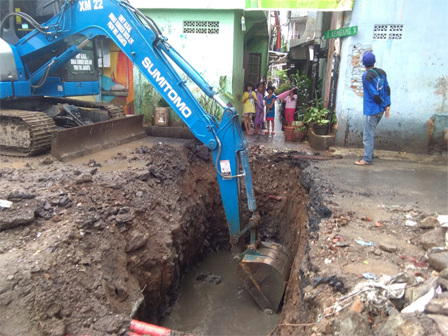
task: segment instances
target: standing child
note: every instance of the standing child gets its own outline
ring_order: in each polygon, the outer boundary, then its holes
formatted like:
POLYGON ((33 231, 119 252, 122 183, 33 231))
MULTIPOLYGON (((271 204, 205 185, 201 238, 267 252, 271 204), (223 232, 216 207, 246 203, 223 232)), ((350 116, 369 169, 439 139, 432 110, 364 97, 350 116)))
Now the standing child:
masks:
POLYGON ((290 90, 289 94, 283 101, 285 104, 285 117, 287 124, 287 126, 292 126, 292 124, 294 120, 294 116, 296 108, 297 102, 297 89, 293 89, 295 90, 290 90))
POLYGON ((255 134, 257 134, 262 131, 262 125, 264 118, 264 108, 263 110, 264 104, 264 87, 263 83, 261 83, 257 85, 257 90, 256 94, 257 98, 257 102, 255 108, 256 111, 255 116, 254 124, 255 130, 255 134))
POLYGON ((275 89, 275 88, 269 85, 267 89, 268 95, 265 97, 267 113, 266 117, 267 125, 267 132, 264 133, 273 135, 275 134, 274 129, 275 109, 276 94, 275 96, 273 93, 275 89), (272 124, 271 133, 269 132, 270 128, 270 124, 271 126, 272 124))
POLYGON ((246 90, 243 95, 243 100, 242 98, 243 106, 244 122, 245 124, 246 134, 250 135, 254 134, 251 131, 251 125, 252 117, 255 113, 255 103, 257 102, 257 98, 255 93, 253 90, 253 84, 247 81, 246 86, 246 90))

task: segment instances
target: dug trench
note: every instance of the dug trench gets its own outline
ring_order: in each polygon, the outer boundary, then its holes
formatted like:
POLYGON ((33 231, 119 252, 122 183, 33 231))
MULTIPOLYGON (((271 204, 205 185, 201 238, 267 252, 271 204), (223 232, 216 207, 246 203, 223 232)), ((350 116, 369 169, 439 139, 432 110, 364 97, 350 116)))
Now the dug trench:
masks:
MULTIPOLYGON (((189 142, 181 146, 158 144, 152 147, 140 146, 126 153, 118 153, 108 161, 109 167, 127 165, 127 169, 120 171, 102 167, 102 163, 92 160, 82 165, 57 162, 48 157, 22 159, 0 158, 0 199, 7 199, 13 202, 11 208, 0 208, 0 319, 0 335, 118 335, 128 331, 130 318, 157 324, 168 314, 177 297, 184 276, 212 251, 229 250, 229 235, 213 164, 205 147, 194 142, 189 142)), ((306 285, 306 274, 312 266, 309 257, 308 233, 315 231, 320 217, 330 215, 329 210, 322 205, 317 192, 313 192, 313 181, 305 181, 306 189, 300 182, 301 169, 298 165, 281 157, 272 149, 253 147, 250 152, 250 160, 257 204, 261 217, 259 232, 262 240, 281 243, 294 257, 279 323, 302 323, 315 319, 315 311, 302 301, 301 288, 306 285)), ((278 334, 288 334, 294 330, 279 327, 274 331, 278 334)), ((246 209, 241 218, 250 218, 246 209)))

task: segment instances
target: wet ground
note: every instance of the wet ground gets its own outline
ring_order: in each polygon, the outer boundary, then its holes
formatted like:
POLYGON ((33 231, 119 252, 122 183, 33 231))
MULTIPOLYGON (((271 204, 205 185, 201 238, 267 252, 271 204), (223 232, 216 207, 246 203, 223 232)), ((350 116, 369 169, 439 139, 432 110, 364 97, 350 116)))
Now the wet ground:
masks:
MULTIPOLYGON (((300 163, 306 186, 311 193, 310 214, 321 204, 313 196, 320 195, 333 212, 332 219, 312 222, 319 235, 310 236, 309 249, 310 271, 305 274, 308 280, 313 280, 315 276, 339 275, 349 290, 362 279, 360 272, 394 275, 402 271, 430 276, 432 270, 427 267, 415 267, 412 262, 400 259, 398 255, 414 256, 423 261, 425 252, 418 241, 424 232, 420 227, 410 228, 404 225, 404 215, 417 211, 426 214, 448 214, 448 173, 447 158, 382 151, 376 151, 377 158, 372 166, 358 167, 353 164, 362 154, 362 149, 348 149, 336 148, 334 153, 344 156, 339 160, 312 162, 304 159, 300 163), (334 226, 336 212, 352 212, 347 226, 334 226), (328 248, 335 233, 351 246, 335 250, 328 248), (391 253, 377 250, 379 242, 395 245, 398 251, 391 253), (374 247, 357 246, 354 240, 360 238, 374 243, 374 247), (413 209, 409 211, 395 212, 396 207, 413 209), (366 216, 373 217, 373 222, 362 221, 366 216), (381 228, 374 225, 375 221, 382 223, 381 228)), ((3 232, 7 237, 2 256, 23 260, 22 254, 29 253, 29 259, 58 254, 60 267, 71 265, 78 259, 68 260, 75 251, 89 257, 102 240, 109 239, 118 244, 131 243, 139 232, 154 231, 162 237, 155 240, 162 243, 156 257, 177 258, 179 250, 171 256, 171 234, 161 235, 168 225, 160 219, 173 211, 172 207, 154 210, 158 200, 150 198, 153 203, 148 203, 154 187, 142 183, 133 175, 142 173, 148 159, 132 160, 133 151, 143 145, 149 147, 162 143, 177 148, 183 147, 185 141, 150 137, 70 162, 66 168, 60 162, 47 166, 41 165, 42 158, 0 160, 0 168, 14 168, 5 172, 3 178, 16 188, 34 193, 34 183, 38 193, 42 192, 62 220, 39 219, 37 224, 29 225, 34 242, 19 229, 3 232), (99 205, 105 210, 97 210, 108 226, 101 225, 86 237, 77 233, 84 223, 73 224, 75 219, 92 217, 91 209, 99 205), (75 179, 74 170, 91 171, 87 164, 91 158, 102 164, 92 184, 72 185, 69 180, 75 179), (109 208, 127 205, 141 217, 133 220, 133 224, 122 224, 115 230, 115 215, 109 213, 109 208), (59 241, 59 233, 50 233, 61 225, 55 223, 61 223, 71 230, 63 248, 48 252, 46 242, 59 241), (61 190, 73 199, 73 208, 63 209, 53 204, 54 192, 61 190), (150 223, 143 214, 147 209, 151 209, 150 223), (137 187, 142 189, 143 198, 135 193, 137 187), (45 240, 43 245, 38 238, 41 231, 45 240), (112 198, 100 200, 107 193, 112 198), (131 231, 123 231, 126 225, 131 231), (66 224, 65 218, 72 220, 66 224)), ((167 327, 204 334, 241 335, 268 334, 281 318, 281 323, 313 323, 319 311, 317 301, 304 309, 300 300, 302 288, 294 287, 281 316, 264 314, 242 288, 228 253, 212 254, 186 275, 177 301, 163 324, 167 327), (223 277, 221 283, 213 285, 194 280, 196 275, 206 271, 223 277)), ((159 269, 141 273, 139 263, 156 264, 154 260, 146 260, 150 253, 142 249, 129 253, 130 259, 120 253, 122 281, 134 278, 126 273, 130 266, 139 283, 126 284, 126 290, 137 297, 143 292, 151 303, 148 289, 152 284, 156 289, 151 295, 167 296, 159 290, 166 281, 164 276, 173 274, 159 269)), ((108 311, 124 311, 129 316, 128 310, 104 306, 103 293, 98 293, 102 306, 98 308, 94 302, 90 311, 73 310, 71 318, 65 316, 66 310, 79 301, 79 293, 72 293, 74 299, 67 309, 63 303, 61 310, 68 331, 84 326, 86 333, 98 327, 97 318, 106 325, 108 311)), ((47 280, 62 277, 50 266, 33 270, 42 285, 42 292, 32 292, 27 296, 17 290, 23 287, 17 286, 3 294, 11 298, 15 308, 33 306, 30 302, 39 302, 39 315, 50 326, 50 316, 45 315, 49 309, 42 293, 48 293, 47 280), (20 298, 28 299, 19 305, 20 298)), ((305 143, 285 143, 277 122, 276 135, 247 136, 251 145, 262 144, 266 147, 276 147, 270 154, 253 156, 252 167, 280 166, 282 162, 271 158, 283 149, 313 152, 305 143)), ((263 189, 257 191, 257 195, 270 193, 281 194, 286 187, 279 185, 275 191, 268 190, 278 179, 277 175, 266 184, 266 177, 255 177, 259 179, 255 185, 263 189)), ((0 272, 4 278, 21 284, 23 272, 19 271, 16 263, 12 262, 0 272)), ((104 279, 99 262, 90 267, 90 262, 81 267, 89 272, 85 284, 90 284, 89 279, 104 279)), ((68 288, 89 288, 77 279, 78 275, 71 276, 67 283, 68 288)), ((328 302, 338 296, 327 287, 323 292, 328 302)), ((301 334, 299 329, 288 326, 280 334, 301 334)), ((202 182, 203 193, 215 178, 211 169, 209 179, 202 182)), ((0 326, 18 312, 8 312, 7 316, 1 315, 0 326)), ((121 283, 114 283, 112 293, 121 293, 121 283)), ((107 279, 116 281, 116 273, 108 272, 107 279)), ((110 256, 110 246, 103 246, 105 256, 110 256)), ((193 199, 198 192, 196 186, 188 196, 193 199)), ((167 162, 166 167, 178 158, 174 154, 167 162)), ((294 176, 285 182, 299 184, 294 176)), ((173 177, 173 186, 183 183, 173 177)), ((125 303, 129 305, 137 303, 126 298, 125 303)), ((25 320, 32 321, 34 310, 25 320)), ((160 195, 167 192, 160 186, 160 195)), ((123 216, 130 210, 123 207, 123 216)), ((122 298, 112 296, 111 302, 122 298)), ((264 200, 266 206, 274 200, 264 200)), ((318 286, 315 291, 319 291, 325 286, 318 286)), ((161 159, 165 150, 159 150, 161 159)), ((174 187, 169 195, 175 195, 174 187)), ((117 267, 115 261, 109 267, 117 267)), ((284 173, 293 166, 285 167, 284 173)), ((294 270, 300 269, 298 262, 294 270)), ((180 218, 184 212, 175 215, 180 218)), ((60 314, 56 312, 57 322, 60 314)))
POLYGON ((189 272, 183 280, 178 299, 172 308, 170 313, 162 323, 162 326, 179 331, 184 331, 204 335, 267 335, 278 323, 280 314, 269 315, 260 310, 248 292, 244 289, 241 281, 236 274, 236 264, 232 261, 231 252, 210 253, 204 261, 200 263, 199 267, 189 272), (203 273, 212 274, 222 277, 221 282, 215 285, 206 281, 196 280, 196 276, 203 273))
POLYGON ((333 154, 345 154, 341 160, 319 162, 316 166, 320 170, 322 178, 326 178, 336 187, 344 191, 337 196, 337 203, 356 209, 362 209, 368 215, 372 215, 382 210, 377 206, 382 205, 388 206, 392 205, 413 206, 418 206, 424 211, 430 213, 448 213, 448 173, 447 158, 441 157, 434 157, 426 155, 402 154, 384 151, 377 151, 378 158, 374 159, 372 166, 357 166, 353 163, 360 158, 356 154, 361 155, 363 149, 355 150, 351 149, 349 154, 347 149, 339 149, 333 154), (356 191, 363 195, 356 195, 356 191))

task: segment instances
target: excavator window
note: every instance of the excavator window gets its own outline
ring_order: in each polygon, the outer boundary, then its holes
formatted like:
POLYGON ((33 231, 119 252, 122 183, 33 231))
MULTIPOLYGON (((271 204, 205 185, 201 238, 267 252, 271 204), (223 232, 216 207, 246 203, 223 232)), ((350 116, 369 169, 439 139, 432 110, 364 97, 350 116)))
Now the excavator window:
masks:
MULTIPOLYGON (((50 19, 59 12, 60 5, 58 0, 48 5, 49 0, 0 0, 0 18, 3 18, 7 14, 13 12, 23 12, 28 14, 39 23, 44 23, 50 19)), ((13 22, 13 25, 16 36, 20 39, 21 38, 34 29, 32 25, 20 17, 13 17, 9 23, 13 22)), ((10 29, 9 24, 5 28, 10 29)))

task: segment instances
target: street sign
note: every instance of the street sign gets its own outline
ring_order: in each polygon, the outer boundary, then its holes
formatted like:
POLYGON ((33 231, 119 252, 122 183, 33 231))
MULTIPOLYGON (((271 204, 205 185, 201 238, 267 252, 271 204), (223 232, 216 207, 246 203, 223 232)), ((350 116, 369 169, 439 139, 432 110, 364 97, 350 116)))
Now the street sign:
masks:
POLYGON ((352 27, 348 27, 335 30, 330 30, 325 32, 324 37, 324 39, 328 39, 344 37, 348 36, 355 35, 358 33, 358 26, 354 26, 352 27))

